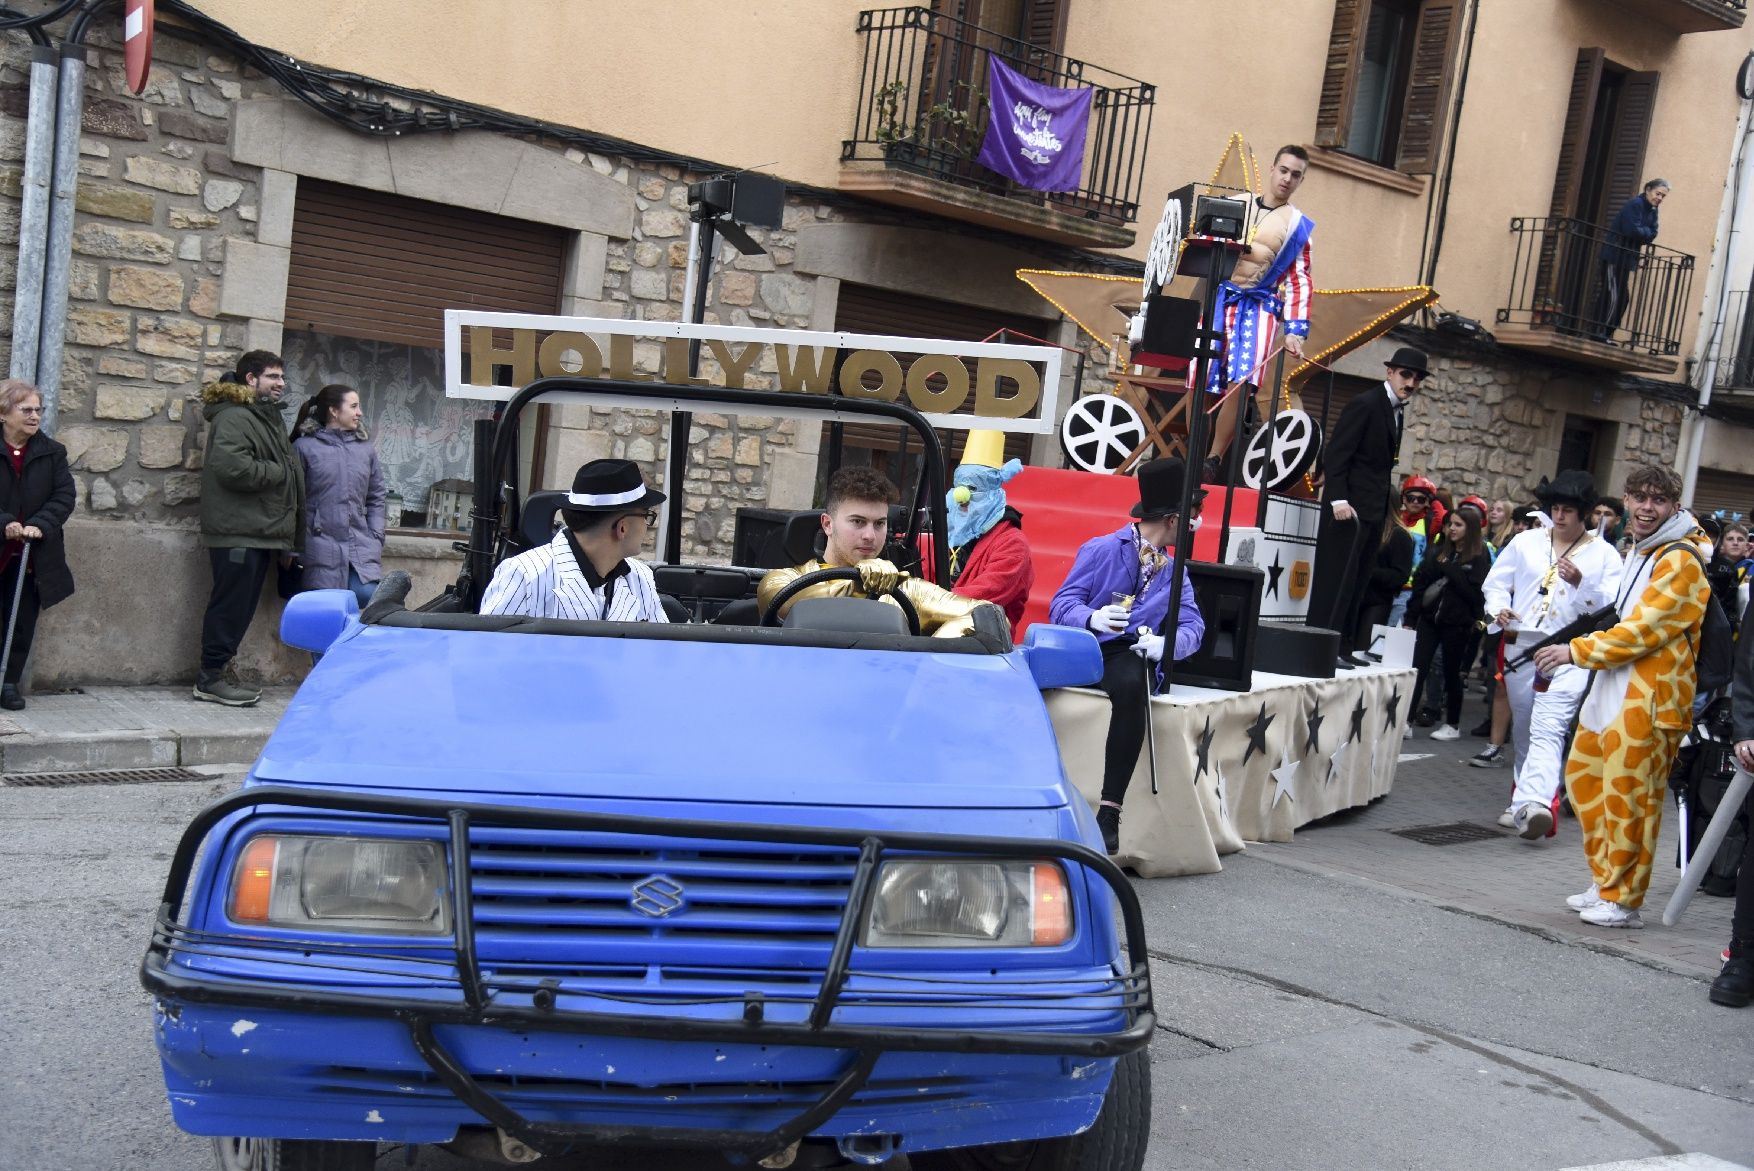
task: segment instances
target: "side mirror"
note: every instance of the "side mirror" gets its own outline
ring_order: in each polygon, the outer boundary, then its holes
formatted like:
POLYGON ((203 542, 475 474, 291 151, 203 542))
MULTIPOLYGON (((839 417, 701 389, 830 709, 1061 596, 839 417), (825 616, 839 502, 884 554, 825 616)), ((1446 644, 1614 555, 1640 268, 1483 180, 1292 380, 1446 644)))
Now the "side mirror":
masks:
POLYGON ((359 613, 357 598, 349 589, 323 589, 302 592, 287 601, 281 621, 280 638, 285 644, 315 653, 326 653, 351 621, 356 621, 359 613))
POLYGON ((1089 631, 1066 626, 1035 624, 1027 631, 1022 650, 1030 672, 1040 689, 1074 686, 1094 686, 1101 681, 1103 674, 1103 657, 1097 638, 1089 631))

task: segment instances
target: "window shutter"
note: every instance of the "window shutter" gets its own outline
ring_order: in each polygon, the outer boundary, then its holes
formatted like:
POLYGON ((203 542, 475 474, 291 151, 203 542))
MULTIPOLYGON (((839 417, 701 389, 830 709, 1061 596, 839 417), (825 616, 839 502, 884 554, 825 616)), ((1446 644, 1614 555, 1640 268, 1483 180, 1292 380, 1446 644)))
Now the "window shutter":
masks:
POLYGON ((1619 206, 1640 192, 1645 178, 1642 173, 1660 74, 1653 72, 1634 72, 1626 75, 1622 82, 1619 105, 1610 144, 1610 160, 1606 171, 1607 197, 1603 205, 1605 217, 1618 210, 1619 206))
POLYGON ((1605 59, 1604 51, 1598 47, 1579 50, 1573 76, 1549 215, 1554 218, 1568 218, 1575 215, 1591 133, 1594 111, 1605 59))
POLYGON ((1395 167, 1409 173, 1434 173, 1441 145, 1455 63, 1461 5, 1455 0, 1427 0, 1418 16, 1395 167))
POLYGON ((301 179, 297 190, 287 290, 286 328, 435 349, 443 345, 443 310, 450 308, 553 314, 560 305, 561 269, 568 236, 562 229, 318 180, 301 179))
POLYGON ((1747 517, 1754 512, 1754 476, 1745 475, 1701 467, 1697 472, 1695 492, 1687 506, 1696 516, 1709 515, 1718 510, 1747 517))
POLYGON ((1067 4, 1062 0, 1028 0, 1022 21, 1021 38, 1034 47, 1057 53, 1062 49, 1067 4))
POLYGON ((1353 96, 1359 64, 1363 50, 1370 0, 1336 0, 1334 15, 1316 121, 1315 144, 1326 147, 1343 147, 1349 136, 1353 96))

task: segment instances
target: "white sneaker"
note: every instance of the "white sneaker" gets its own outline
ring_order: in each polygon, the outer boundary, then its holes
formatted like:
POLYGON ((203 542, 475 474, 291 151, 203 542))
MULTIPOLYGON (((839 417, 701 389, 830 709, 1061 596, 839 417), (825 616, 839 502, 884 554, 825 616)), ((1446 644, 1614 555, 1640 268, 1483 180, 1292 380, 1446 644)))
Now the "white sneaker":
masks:
POLYGON ((1407 740, 1411 739, 1413 734, 1411 723, 1404 725, 1403 736, 1403 740, 1407 740))
POLYGON ((1589 910, 1602 902, 1599 893, 1599 887, 1593 883, 1588 889, 1578 894, 1567 897, 1566 902, 1567 906, 1579 912, 1589 910))
POLYGON ((1638 909, 1627 909, 1616 903, 1599 901, 1597 905, 1581 912, 1580 919, 1593 925, 1609 928, 1639 929, 1644 926, 1638 909))
POLYGON ((1521 837, 1527 840, 1536 840, 1544 838, 1553 825, 1553 818, 1550 808, 1531 802, 1519 806, 1513 816, 1513 827, 1517 829, 1521 837))
POLYGON ((1429 739, 1436 741, 1453 741, 1459 739, 1461 734, 1457 727, 1445 724, 1439 727, 1430 733, 1429 739))
POLYGON ((1514 817, 1516 808, 1512 807, 1507 809, 1497 817, 1497 824, 1503 827, 1512 829, 1516 828, 1514 817))

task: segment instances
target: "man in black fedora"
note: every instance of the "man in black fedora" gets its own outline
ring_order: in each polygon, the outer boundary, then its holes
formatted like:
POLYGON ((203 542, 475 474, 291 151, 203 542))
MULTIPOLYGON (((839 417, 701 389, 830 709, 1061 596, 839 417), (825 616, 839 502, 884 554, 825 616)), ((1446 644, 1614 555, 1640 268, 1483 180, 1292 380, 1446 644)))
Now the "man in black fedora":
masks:
POLYGON ((647 487, 636 464, 625 459, 599 459, 580 467, 561 511, 564 523, 550 542, 500 563, 486 591, 479 612, 584 620, 665 622, 665 617, 650 568, 635 558, 656 522, 655 506, 665 501, 665 495, 647 487))
POLYGON ((1386 376, 1380 392, 1367 391, 1357 396, 1340 412, 1324 450, 1325 476, 1315 564, 1307 623, 1341 632, 1338 667, 1349 668, 1368 661, 1349 653, 1363 593, 1375 562, 1403 430, 1405 404, 1429 375, 1427 356, 1417 348, 1402 346, 1385 362, 1386 376))
MULTIPOLYGON (((1182 459, 1168 458, 1146 462, 1138 471, 1140 502, 1130 513, 1137 520, 1083 544, 1066 579, 1050 603, 1049 619, 1052 623, 1090 629, 1102 645, 1105 668, 1100 686, 1110 697, 1113 709, 1105 749, 1104 782, 1097 818, 1108 851, 1118 850, 1121 806, 1144 741, 1149 693, 1160 687, 1166 640, 1162 631, 1170 606, 1173 556, 1181 519, 1179 513, 1186 471, 1182 459)), ((1172 658, 1184 659, 1199 648, 1205 629, 1191 582, 1184 573, 1172 658)), ((1197 525, 1205 489, 1195 489, 1189 523, 1197 525)))

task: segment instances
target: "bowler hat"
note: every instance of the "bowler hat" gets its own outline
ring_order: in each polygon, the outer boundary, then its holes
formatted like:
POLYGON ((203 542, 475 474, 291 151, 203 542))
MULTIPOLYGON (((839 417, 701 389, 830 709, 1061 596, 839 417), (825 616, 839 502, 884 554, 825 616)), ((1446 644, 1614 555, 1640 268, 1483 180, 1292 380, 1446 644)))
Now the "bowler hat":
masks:
POLYGON ((1561 503, 1572 503, 1580 513, 1594 509, 1598 499, 1592 474, 1580 469, 1568 469, 1558 473, 1550 482, 1545 476, 1535 490, 1535 496, 1544 509, 1550 511, 1553 505, 1561 503))
MULTIPOLYGON (((1152 460, 1140 466, 1137 472, 1141 502, 1133 507, 1130 514, 1135 518, 1152 520, 1180 510, 1187 467, 1181 458, 1169 457, 1152 460)), ((1196 486, 1193 497, 1195 501, 1203 500, 1207 493, 1206 489, 1196 486)))
POLYGON ((1404 346, 1397 349, 1390 359, 1384 363, 1388 367, 1412 370, 1422 375, 1429 375, 1426 353, 1413 347, 1404 346))
POLYGON ((594 513, 609 512, 635 512, 655 506, 666 499, 665 495, 647 487, 637 465, 626 459, 598 459, 587 463, 576 471, 572 487, 562 507, 565 511, 594 513))

